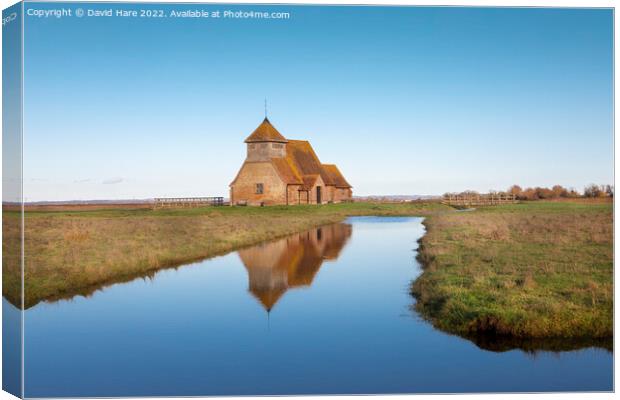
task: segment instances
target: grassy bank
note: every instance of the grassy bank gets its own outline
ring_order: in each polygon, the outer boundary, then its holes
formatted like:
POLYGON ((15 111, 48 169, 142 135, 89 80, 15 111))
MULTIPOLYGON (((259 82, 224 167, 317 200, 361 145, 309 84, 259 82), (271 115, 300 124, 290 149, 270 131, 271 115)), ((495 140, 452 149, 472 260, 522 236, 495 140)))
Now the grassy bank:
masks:
MULTIPOLYGON (((25 306, 29 307, 44 299, 54 299, 80 294, 86 295, 107 284, 124 281, 151 274, 160 269, 223 254, 232 250, 337 221, 356 215, 429 215, 448 208, 438 203, 380 204, 364 203, 349 203, 317 206, 269 207, 228 207, 163 210, 128 208, 49 210, 32 210, 25 213, 25 306)), ((15 304, 19 304, 20 282, 19 246, 19 213, 5 211, 3 229, 3 266, 4 270, 3 295, 15 304)))
POLYGON ((484 208, 469 212, 446 213, 426 218, 427 233, 421 240, 420 256, 425 272, 413 283, 412 290, 417 299, 416 308, 438 328, 468 337, 486 335, 536 339, 545 338, 611 338, 613 331, 613 209, 612 203, 564 202, 546 202, 542 201, 484 208))

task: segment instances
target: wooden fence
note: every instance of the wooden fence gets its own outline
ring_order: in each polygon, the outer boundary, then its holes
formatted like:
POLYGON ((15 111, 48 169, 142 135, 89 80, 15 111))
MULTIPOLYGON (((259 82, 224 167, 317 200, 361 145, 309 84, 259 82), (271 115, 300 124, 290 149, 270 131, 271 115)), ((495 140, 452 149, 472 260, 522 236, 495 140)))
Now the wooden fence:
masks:
POLYGON ((155 209, 162 208, 175 208, 192 207, 215 206, 220 206, 224 205, 224 201, 223 197, 191 197, 187 198, 155 198, 154 207, 155 209))
POLYGON ((473 194, 466 193, 468 194, 446 194, 443 198, 442 203, 453 206, 482 206, 489 205, 510 204, 518 202, 514 194, 473 194))

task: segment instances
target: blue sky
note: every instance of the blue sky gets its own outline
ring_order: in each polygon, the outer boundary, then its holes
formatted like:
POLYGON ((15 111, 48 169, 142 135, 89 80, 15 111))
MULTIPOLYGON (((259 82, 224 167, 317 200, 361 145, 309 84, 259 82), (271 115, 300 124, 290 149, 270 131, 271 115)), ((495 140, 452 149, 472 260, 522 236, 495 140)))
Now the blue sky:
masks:
MULTIPOLYGON (((264 97, 268 99, 270 121, 288 138, 310 140, 323 163, 336 163, 354 187, 354 194, 441 194, 448 191, 503 189, 516 182, 523 186, 560 184, 581 189, 588 183, 613 183, 612 10, 604 9, 352 7, 189 5, 70 4, 65 8, 104 9, 176 9, 283 11, 292 14, 289 20, 166 18, 25 18, 25 48, 24 195, 28 201, 45 200, 144 198, 160 196, 228 195, 228 186, 245 158, 244 138, 262 121, 264 97)), ((61 8, 63 3, 26 3, 26 10, 61 8)))

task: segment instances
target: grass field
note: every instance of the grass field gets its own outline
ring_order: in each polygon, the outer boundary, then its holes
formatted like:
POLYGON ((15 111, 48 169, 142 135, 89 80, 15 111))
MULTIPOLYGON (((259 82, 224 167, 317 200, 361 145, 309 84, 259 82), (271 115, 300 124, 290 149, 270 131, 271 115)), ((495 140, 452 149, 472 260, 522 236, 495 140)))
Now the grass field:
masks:
POLYGON ((613 333, 613 204, 609 202, 540 202, 518 204, 483 208, 473 211, 438 214, 426 219, 427 234, 421 239, 419 258, 424 266, 424 273, 413 283, 412 292, 417 298, 416 309, 436 326, 447 331, 469 337, 484 334, 517 338, 611 338, 613 333))
MULTIPOLYGON (((322 225, 339 221, 351 215, 429 215, 449 208, 438 203, 379 204, 363 203, 349 203, 318 206, 266 207, 212 207, 155 211, 150 209, 137 207, 100 209, 73 207, 64 211, 54 208, 36 209, 25 212, 25 306, 30 307, 42 300, 68 297, 78 294, 87 295, 108 284, 131 280, 140 276, 147 276, 162 268, 174 266, 226 253, 233 250, 322 225)), ((15 304, 20 304, 20 276, 19 245, 20 239, 19 212, 4 210, 3 215, 3 295, 15 304)))

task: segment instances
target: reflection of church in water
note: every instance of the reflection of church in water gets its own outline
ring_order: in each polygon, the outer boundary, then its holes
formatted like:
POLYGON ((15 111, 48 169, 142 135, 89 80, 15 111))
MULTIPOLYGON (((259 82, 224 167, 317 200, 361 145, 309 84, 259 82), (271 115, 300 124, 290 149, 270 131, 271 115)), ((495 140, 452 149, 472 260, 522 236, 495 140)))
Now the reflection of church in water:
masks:
POLYGON ((345 246, 351 235, 352 229, 351 224, 339 223, 296 234, 276 241, 241 250, 238 253, 248 272, 249 278, 249 290, 261 303, 268 313, 287 290, 298 287, 310 286, 324 261, 337 259, 341 251, 345 246))

